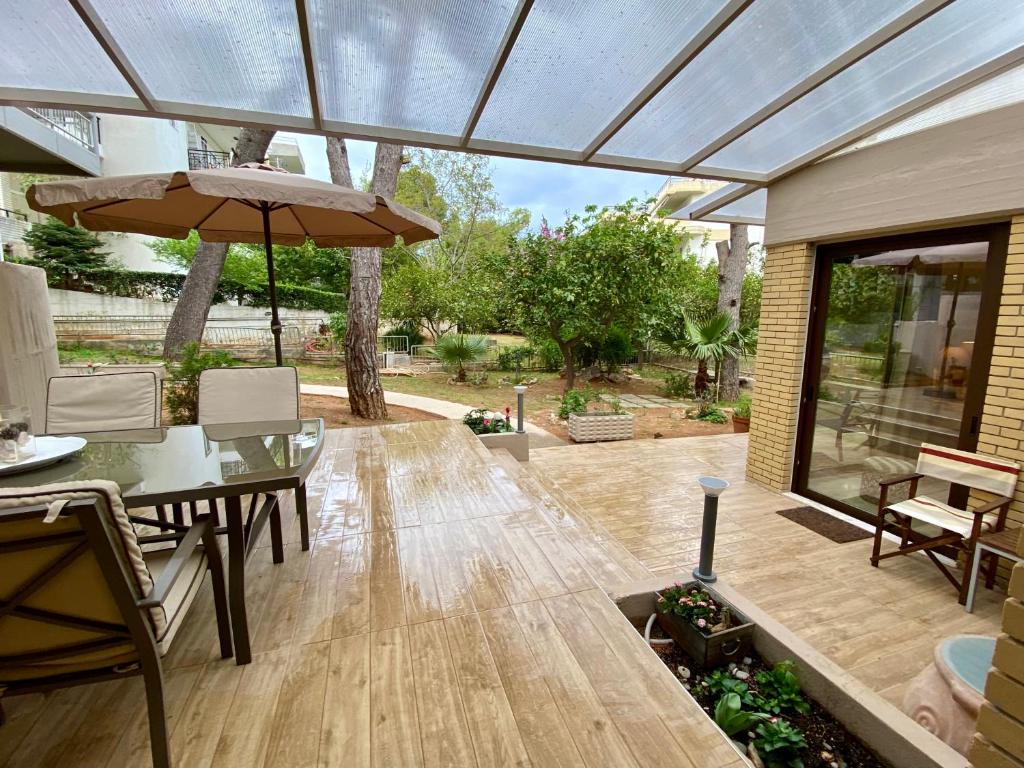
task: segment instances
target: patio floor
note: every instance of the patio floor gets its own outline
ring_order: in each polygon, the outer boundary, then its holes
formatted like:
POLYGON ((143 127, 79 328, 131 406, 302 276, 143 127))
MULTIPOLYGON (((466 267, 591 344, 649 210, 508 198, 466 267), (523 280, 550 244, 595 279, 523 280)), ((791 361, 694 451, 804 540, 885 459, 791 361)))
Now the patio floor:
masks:
MULTIPOLYGON (((986 592, 974 617, 963 614, 948 586, 926 561, 904 559, 869 568, 866 542, 837 545, 772 513, 795 502, 742 481, 746 437, 719 436, 542 449, 527 466, 489 452, 459 424, 446 421, 332 431, 309 487, 314 541, 309 554, 300 552, 290 497, 283 499, 290 531, 285 564, 272 566, 269 552, 254 554, 247 592, 255 660, 244 668, 217 656, 211 601, 202 592, 164 664, 174 757, 178 766, 583 766, 740 766, 740 760, 603 593, 623 583, 692 566, 701 518, 695 476, 713 471, 735 482, 723 500, 716 568, 726 578, 816 646, 892 699, 927 660, 936 639, 956 631, 996 632, 998 600, 986 592)), ((0 728, 0 765, 145 766, 150 759, 140 678, 5 700, 8 722, 0 728)))

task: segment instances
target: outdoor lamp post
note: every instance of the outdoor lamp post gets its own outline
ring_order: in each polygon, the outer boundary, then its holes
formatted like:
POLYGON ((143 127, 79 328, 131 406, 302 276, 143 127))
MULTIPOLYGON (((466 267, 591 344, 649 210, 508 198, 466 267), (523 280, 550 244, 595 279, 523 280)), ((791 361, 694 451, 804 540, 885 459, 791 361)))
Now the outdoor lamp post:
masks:
POLYGON ((717 578, 713 571, 713 561, 717 519, 718 503, 718 497, 729 487, 729 483, 722 479, 710 476, 702 476, 697 480, 705 494, 699 565, 693 572, 693 576, 704 583, 714 583, 717 578))
POLYGON ((521 434, 525 432, 524 425, 524 396, 528 386, 522 385, 515 385, 514 389, 517 395, 517 433, 521 434))

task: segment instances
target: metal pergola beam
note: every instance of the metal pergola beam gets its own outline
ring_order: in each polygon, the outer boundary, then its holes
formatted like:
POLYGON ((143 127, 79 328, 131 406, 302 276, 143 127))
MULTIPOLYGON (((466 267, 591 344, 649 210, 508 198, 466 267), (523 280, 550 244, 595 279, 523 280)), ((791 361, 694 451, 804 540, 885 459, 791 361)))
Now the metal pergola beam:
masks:
POLYGON ((689 170, 815 89, 938 11, 950 4, 953 0, 923 0, 902 14, 852 46, 718 137, 695 152, 681 163, 684 169, 689 170))
POLYGON ((700 198, 679 210, 669 214, 668 218, 684 220, 704 220, 707 216, 737 200, 757 190, 761 186, 754 184, 733 183, 725 186, 700 198))
POLYGON ((307 84, 313 122, 316 129, 322 129, 322 120, 319 93, 316 72, 315 61, 313 54, 306 0, 295 0, 296 11, 306 74, 307 84))
MULTIPOLYGON (((147 110, 153 112, 157 111, 155 99, 126 55, 102 21, 89 0, 69 0, 70 4, 123 77, 127 82, 147 110)), ((45 52, 45 55, 55 55, 54 52, 45 52)))
POLYGON ((496 84, 513 49, 520 33, 534 4, 534 0, 519 0, 519 4, 507 28, 476 100, 474 106, 462 132, 460 144, 463 148, 467 146, 473 134, 496 84))
POLYGON ((723 7, 702 29, 697 32, 677 55, 599 132, 582 153, 582 158, 585 162, 590 159, 699 54, 741 13, 748 7, 753 0, 730 0, 723 7))

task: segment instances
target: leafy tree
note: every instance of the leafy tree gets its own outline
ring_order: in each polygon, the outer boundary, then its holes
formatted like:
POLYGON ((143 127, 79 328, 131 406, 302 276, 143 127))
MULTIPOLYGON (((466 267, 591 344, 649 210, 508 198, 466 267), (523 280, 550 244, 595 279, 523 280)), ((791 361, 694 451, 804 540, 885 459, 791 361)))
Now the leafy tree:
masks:
POLYGON ((381 314, 400 321, 412 320, 420 324, 437 339, 454 328, 480 330, 502 324, 494 311, 493 293, 496 287, 485 270, 490 254, 508 251, 510 239, 520 233, 529 223, 529 213, 522 209, 507 211, 502 207, 494 190, 489 159, 481 156, 439 151, 413 150, 410 162, 399 175, 396 197, 398 201, 439 221, 443 227, 440 238, 410 246, 399 245, 390 249, 381 302, 381 314))
POLYGON ((645 205, 633 200, 606 210, 590 205, 583 216, 571 215, 562 227, 552 232, 545 222, 539 233, 520 236, 511 251, 494 259, 492 269, 502 280, 500 298, 517 320, 519 327, 533 337, 551 339, 559 345, 566 371, 566 391, 573 388, 575 381, 575 355, 582 343, 603 338, 614 323, 632 338, 649 336, 672 299, 673 280, 666 279, 680 267, 679 237, 670 226, 650 215, 645 205))
POLYGON ((75 288, 90 271, 109 268, 109 253, 97 251, 104 244, 95 234, 77 226, 69 226, 54 218, 50 218, 46 222, 36 223, 23 235, 23 241, 32 248, 34 253, 33 263, 42 268, 52 277, 58 276, 60 287, 67 289, 75 288))

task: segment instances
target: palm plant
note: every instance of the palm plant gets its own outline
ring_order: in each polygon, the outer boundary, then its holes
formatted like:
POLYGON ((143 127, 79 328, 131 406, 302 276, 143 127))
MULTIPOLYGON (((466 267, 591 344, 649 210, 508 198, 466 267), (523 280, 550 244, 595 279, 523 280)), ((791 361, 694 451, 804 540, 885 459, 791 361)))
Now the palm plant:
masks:
POLYGON ((488 347, 488 339, 483 336, 460 334, 442 336, 437 340, 434 347, 427 350, 432 356, 438 359, 448 368, 457 368, 456 380, 460 382, 466 382, 466 374, 465 365, 481 360, 486 354, 488 347))
POLYGON ((732 329, 732 319, 727 313, 717 312, 706 316, 696 317, 684 313, 682 332, 681 336, 674 340, 674 346, 685 355, 698 362, 698 371, 694 381, 695 392, 699 396, 706 392, 708 385, 708 363, 713 361, 716 365, 727 357, 737 357, 746 355, 752 350, 756 342, 756 333, 750 329, 732 329))

